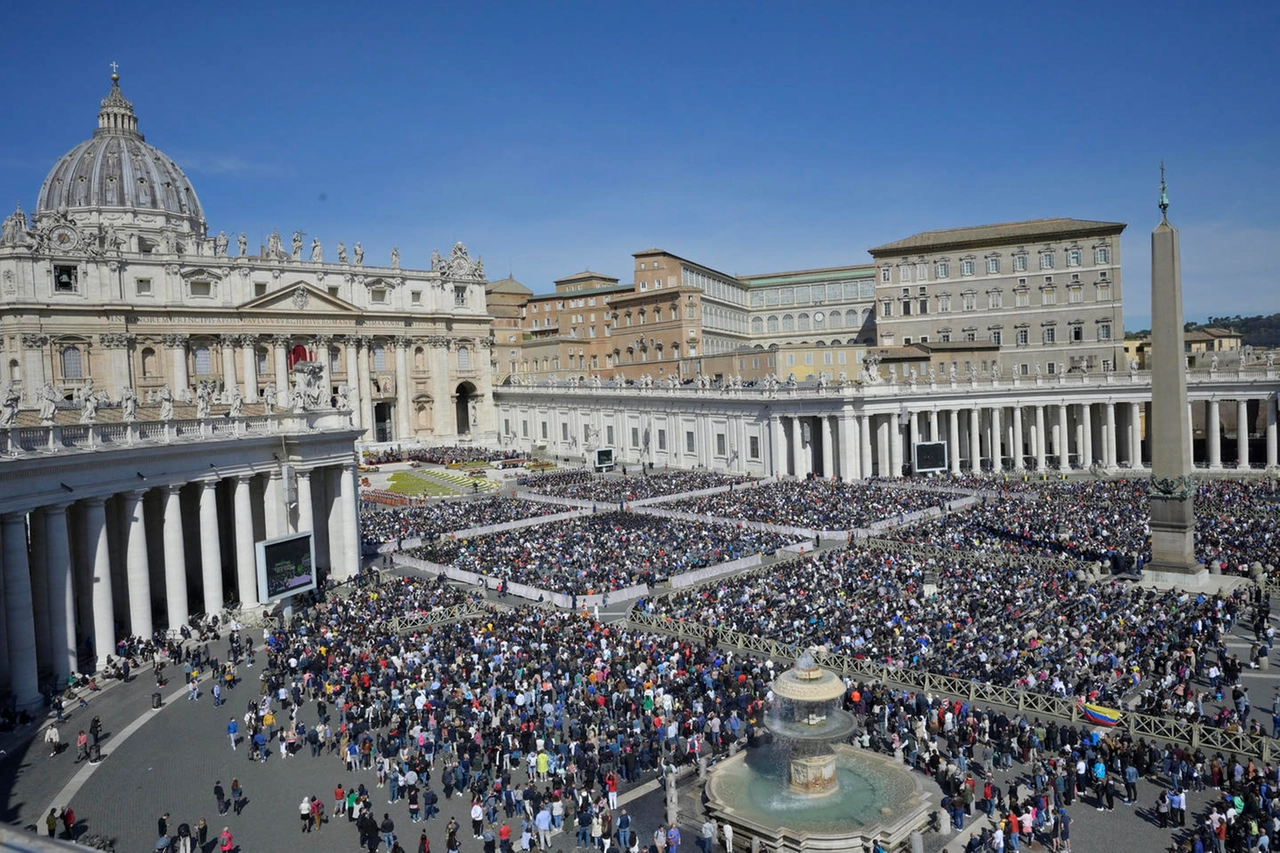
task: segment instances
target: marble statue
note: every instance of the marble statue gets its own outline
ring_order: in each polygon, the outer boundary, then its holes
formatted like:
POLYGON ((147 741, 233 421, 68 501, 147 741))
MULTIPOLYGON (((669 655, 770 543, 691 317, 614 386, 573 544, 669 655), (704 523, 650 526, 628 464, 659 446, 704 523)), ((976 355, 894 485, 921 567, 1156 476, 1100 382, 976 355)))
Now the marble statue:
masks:
POLYGON ((24 244, 27 233, 28 224, 25 213, 18 207, 13 214, 6 218, 0 231, 0 246, 20 246, 24 244))
POLYGON ((1129 372, 1131 376, 1137 372, 1139 364, 1137 358, 1130 358, 1128 362, 1128 366, 1129 372))
POLYGON ((342 241, 339 241, 337 245, 337 259, 339 264, 347 264, 348 260, 347 251, 345 245, 342 241))
POLYGON ((278 258, 282 251, 282 240, 277 228, 273 230, 272 234, 268 238, 267 251, 268 257, 274 259, 278 258))
MULTIPOLYGON (((444 263, 438 250, 433 249, 431 255, 430 268, 435 271, 443 271, 444 267, 444 263)), ((393 257, 395 257, 394 253, 395 251, 393 248, 393 257)))
POLYGON ((293 413, 298 414, 307 411, 307 403, 305 390, 305 378, 302 373, 295 374, 294 383, 291 396, 293 413))
POLYGON ((1034 364, 1034 372, 1037 377, 1041 376, 1042 372, 1041 364, 1038 362, 1034 364))
POLYGON ((161 407, 160 414, 161 421, 171 421, 174 417, 174 396, 168 384, 165 384, 160 390, 157 396, 161 407))
POLYGON ((1001 368, 999 364, 993 361, 991 368, 991 376, 992 380, 998 380, 1001 375, 1001 368))
POLYGON ((351 410, 351 395, 349 387, 345 382, 338 387, 338 408, 342 410, 351 410))
POLYGON ((364 257, 364 251, 360 242, 358 242, 354 245, 353 250, 354 264, 358 266, 362 265, 364 257))
POLYGON ((96 422, 99 402, 96 395, 88 395, 84 400, 81 415, 79 421, 82 424, 88 424, 96 422))
POLYGON ((272 414, 276 404, 277 398, 277 390, 274 382, 269 382, 265 387, 263 391, 264 414, 272 414))
POLYGON ((125 386, 122 391, 121 403, 123 420, 127 422, 136 420, 138 401, 136 394, 131 386, 125 386))
POLYGON ((311 261, 318 263, 323 261, 323 253, 322 246, 318 238, 314 238, 311 247, 311 261))
POLYGON ((1268 370, 1273 369, 1275 356, 1274 352, 1268 352, 1266 356, 1266 366, 1268 370))
POLYGON ((237 418, 243 416, 243 397, 239 391, 236 390, 232 393, 230 411, 230 416, 237 418))
POLYGON ((292 237, 291 244, 293 260, 300 260, 303 247, 302 232, 294 230, 292 237))
POLYGON ((6 384, 3 394, 0 398, 0 428, 9 428, 15 425, 20 403, 20 396, 13 386, 12 380, 6 384))
POLYGON ((245 257, 247 252, 247 240, 245 232, 241 232, 237 239, 238 251, 240 257, 245 257))
POLYGON ((1066 373, 1064 367, 1066 366, 1062 363, 1060 361, 1057 365, 1057 370, 1058 374, 1061 378, 1065 378, 1066 373))
POLYGON ((196 396, 197 408, 197 417, 201 419, 209 418, 212 396, 212 390, 206 381, 201 381, 198 387, 196 396))
POLYGON ((1219 357, 1217 353, 1213 353, 1211 357, 1210 368, 1211 371, 1217 371, 1219 367, 1219 357))
POLYGON ((400 252, 398 247, 393 247, 391 251, 390 260, 392 268, 399 269, 400 265, 400 252))
POLYGON ((956 365, 953 361, 949 367, 949 380, 954 383, 957 378, 957 370, 956 365))
MULTIPOLYGON (((215 254, 218 258, 227 256, 228 240, 225 231, 221 231, 215 239, 215 254)), ((113 244, 115 240, 113 229, 109 229, 108 236, 108 250, 114 248, 113 244)))
POLYGON ((928 380, 931 384, 936 383, 937 377, 937 373, 934 365, 931 364, 928 369, 928 380))
POLYGON ((51 383, 46 382, 38 393, 39 409, 39 414, 42 425, 50 425, 54 423, 57 401, 57 395, 56 391, 51 383))
POLYGON ((473 427, 478 427, 478 402, 475 397, 471 397, 468 401, 468 409, 469 425, 473 427))

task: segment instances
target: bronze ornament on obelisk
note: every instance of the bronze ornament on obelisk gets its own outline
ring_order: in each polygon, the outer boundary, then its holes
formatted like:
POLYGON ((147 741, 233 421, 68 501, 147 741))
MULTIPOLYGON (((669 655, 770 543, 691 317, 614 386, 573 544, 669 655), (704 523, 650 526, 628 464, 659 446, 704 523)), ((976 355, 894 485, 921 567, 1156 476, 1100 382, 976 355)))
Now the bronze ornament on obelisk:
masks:
POLYGON ((1160 206, 1163 218, 1152 234, 1152 399, 1150 425, 1152 470, 1149 492, 1150 527, 1152 544, 1152 560, 1146 567, 1148 571, 1184 574, 1201 572, 1205 569, 1195 558, 1194 545, 1195 522, 1194 509, 1195 484, 1191 476, 1192 465, 1190 444, 1180 265, 1179 233, 1167 220, 1168 200, 1162 162, 1160 206))

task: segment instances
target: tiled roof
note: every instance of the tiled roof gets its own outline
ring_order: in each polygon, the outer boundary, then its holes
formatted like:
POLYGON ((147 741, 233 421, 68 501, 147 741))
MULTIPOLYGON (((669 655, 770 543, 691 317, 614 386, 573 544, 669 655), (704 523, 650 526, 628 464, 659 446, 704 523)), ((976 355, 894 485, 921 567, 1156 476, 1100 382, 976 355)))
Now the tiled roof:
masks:
POLYGON ((948 248, 1016 241, 1034 241, 1038 239, 1061 239, 1099 233, 1118 234, 1126 227, 1125 223, 1083 220, 1068 218, 1053 218, 1027 221, 922 232, 907 238, 882 245, 868 250, 874 256, 919 250, 937 250, 948 248))

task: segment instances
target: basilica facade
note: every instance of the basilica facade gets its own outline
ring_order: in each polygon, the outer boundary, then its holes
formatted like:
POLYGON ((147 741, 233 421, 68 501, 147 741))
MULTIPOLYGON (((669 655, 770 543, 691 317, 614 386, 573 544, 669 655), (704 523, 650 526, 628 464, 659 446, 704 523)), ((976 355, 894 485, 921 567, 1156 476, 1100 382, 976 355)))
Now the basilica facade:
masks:
POLYGON ((215 406, 292 406, 294 394, 310 393, 325 407, 348 408, 365 441, 479 439, 492 430, 490 371, 490 319, 486 311, 483 264, 458 243, 445 256, 434 252, 430 270, 403 269, 396 249, 385 262, 366 259, 362 245, 337 243, 330 257, 319 240, 274 233, 251 252, 245 234, 210 233, 196 191, 179 165, 146 141, 115 74, 92 136, 61 157, 46 176, 30 219, 20 208, 5 220, 0 237, 0 383, 18 395, 21 407, 35 409, 48 397, 62 405, 95 395, 104 418, 130 394, 144 406, 170 394, 179 404, 207 394, 215 406), (299 390, 297 364, 311 365, 316 378, 308 391, 299 390))

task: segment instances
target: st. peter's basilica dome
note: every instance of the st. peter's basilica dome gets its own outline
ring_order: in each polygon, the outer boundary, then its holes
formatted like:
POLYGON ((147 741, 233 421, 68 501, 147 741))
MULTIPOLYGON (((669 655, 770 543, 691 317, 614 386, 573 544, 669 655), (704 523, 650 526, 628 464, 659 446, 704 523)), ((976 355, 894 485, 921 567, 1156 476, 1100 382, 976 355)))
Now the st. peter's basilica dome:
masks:
POLYGON ((36 216, 65 209, 73 218, 79 212, 99 215, 121 210, 131 210, 141 222, 150 219, 155 226, 169 225, 200 236, 205 235, 205 219, 194 188, 180 167, 160 150, 146 143, 143 134, 138 131, 132 104, 123 97, 118 84, 119 76, 113 73, 111 92, 101 102, 97 128, 91 138, 78 145, 60 159, 46 177, 38 198, 36 216))

